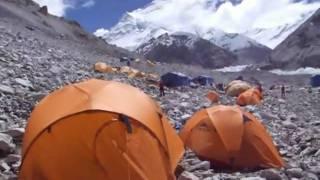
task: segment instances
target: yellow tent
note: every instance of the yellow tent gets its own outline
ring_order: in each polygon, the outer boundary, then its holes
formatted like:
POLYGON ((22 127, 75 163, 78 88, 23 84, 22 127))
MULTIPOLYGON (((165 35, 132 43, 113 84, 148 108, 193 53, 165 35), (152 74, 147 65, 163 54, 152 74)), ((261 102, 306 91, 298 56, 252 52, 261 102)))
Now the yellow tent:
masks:
POLYGON ((96 71, 103 73, 106 73, 113 72, 113 68, 110 66, 109 66, 105 63, 101 62, 97 62, 95 65, 95 67, 94 67, 96 71))
POLYGON ((22 153, 22 163, 19 178, 23 180, 41 180, 45 179, 62 180, 86 180, 90 179, 99 180, 151 180, 175 180, 174 171, 184 151, 182 142, 170 125, 166 117, 155 102, 141 91, 131 86, 111 81, 90 80, 85 82, 67 86, 50 94, 39 103, 32 113, 27 126, 23 142, 22 153))
POLYGON ((226 94, 230 96, 237 96, 241 94, 243 92, 251 88, 251 85, 244 81, 237 80, 230 82, 226 87, 226 94))

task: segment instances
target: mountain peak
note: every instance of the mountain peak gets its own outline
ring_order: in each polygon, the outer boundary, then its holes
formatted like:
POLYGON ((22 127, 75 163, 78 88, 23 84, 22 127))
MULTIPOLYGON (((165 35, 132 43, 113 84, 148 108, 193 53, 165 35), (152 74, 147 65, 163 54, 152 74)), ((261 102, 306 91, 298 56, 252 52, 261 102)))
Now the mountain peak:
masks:
MULTIPOLYGON (((312 0, 298 0, 294 1, 282 0, 260 1, 253 1, 233 0, 190 0, 186 1, 178 0, 154 0, 145 7, 126 13, 121 19, 118 24, 111 28, 109 33, 103 34, 98 34, 110 43, 132 50, 136 48, 141 44, 146 42, 152 38, 156 38, 164 33, 172 34, 181 31, 196 34, 208 40, 214 39, 213 42, 220 46, 226 44, 218 42, 221 36, 224 39, 232 36, 242 38, 242 42, 250 42, 240 44, 245 47, 249 44, 260 44, 273 48, 282 41, 309 17, 310 17, 315 10, 320 7, 320 2, 312 0), (243 40, 247 36, 251 38, 243 40)), ((233 47, 232 45, 231 50, 235 50, 244 47, 233 47)))
POLYGON ((218 68, 228 66, 234 63, 237 63, 237 57, 233 53, 228 51, 213 44, 210 41, 203 39, 196 35, 189 33, 182 32, 178 32, 172 34, 166 33, 156 38, 152 38, 147 42, 141 45, 137 48, 137 52, 145 56, 146 58, 161 62, 170 63, 176 63, 198 65, 206 67, 218 68))

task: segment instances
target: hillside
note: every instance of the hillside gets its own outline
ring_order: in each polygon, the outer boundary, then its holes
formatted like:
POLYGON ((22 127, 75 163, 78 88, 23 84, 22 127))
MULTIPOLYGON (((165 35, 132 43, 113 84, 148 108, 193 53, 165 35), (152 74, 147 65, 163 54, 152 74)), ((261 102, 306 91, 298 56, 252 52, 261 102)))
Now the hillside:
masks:
POLYGON ((320 10, 318 10, 312 17, 304 23, 293 33, 284 41, 272 52, 270 62, 273 67, 284 69, 297 69, 301 67, 309 67, 320 68, 320 60, 319 62, 320 54, 320 30, 319 32, 320 24, 320 10))
POLYGON ((67 20, 62 17, 58 17, 48 14, 46 6, 42 8, 31 0, 2 0, 0 3, 0 11, 1 23, 2 27, 6 27, 12 31, 17 33, 18 32, 27 34, 30 36, 36 36, 40 39, 44 41, 50 41, 51 45, 53 41, 59 46, 66 46, 68 49, 68 43, 73 42, 71 43, 76 44, 77 47, 102 54, 107 55, 119 57, 130 54, 129 51, 119 48, 113 45, 110 45, 93 35, 84 31, 79 23, 71 20, 67 20))

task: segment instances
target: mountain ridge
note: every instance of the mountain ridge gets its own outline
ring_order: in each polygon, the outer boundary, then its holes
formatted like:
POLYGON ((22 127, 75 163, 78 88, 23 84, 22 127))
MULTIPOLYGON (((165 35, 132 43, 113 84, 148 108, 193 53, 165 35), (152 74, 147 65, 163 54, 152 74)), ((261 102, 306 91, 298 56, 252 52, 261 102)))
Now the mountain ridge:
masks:
POLYGON ((219 68, 232 65, 237 62, 237 57, 233 53, 228 51, 213 44, 209 41, 201 38, 193 34, 189 33, 183 33, 181 32, 170 35, 167 33, 162 35, 157 38, 151 38, 148 42, 143 44, 137 48, 137 53, 144 55, 147 58, 157 61, 167 63, 177 63, 193 65, 200 65, 206 68, 219 68))
MULTIPOLYGON (((199 26, 197 21, 185 19, 191 14, 184 14, 178 17, 185 20, 180 20, 174 25, 164 26, 160 23, 156 21, 157 17, 162 17, 166 9, 174 8, 170 6, 168 1, 163 1, 155 0, 141 8, 140 8, 131 12, 127 12, 120 20, 118 24, 107 30, 100 29, 100 33, 94 33, 97 35, 104 38, 108 42, 115 45, 132 50, 136 49, 140 45, 152 38, 156 38, 162 34, 167 33, 172 34, 176 32, 182 31, 193 33, 198 35, 205 39, 210 40, 215 44, 220 46, 222 44, 227 45, 224 41, 220 42, 221 37, 227 37, 229 33, 227 33, 215 27, 206 28, 199 26), (216 32, 211 34, 210 31, 216 32), (118 31, 121 29, 125 31, 118 31)), ((312 0, 311 1, 297 0, 293 2, 300 5, 307 4, 314 4, 311 9, 309 6, 303 10, 299 11, 299 14, 295 16, 295 20, 278 25, 266 28, 267 27, 257 27, 243 32, 233 33, 238 35, 242 38, 244 42, 254 42, 253 45, 261 44, 272 49, 274 48, 315 12, 316 7, 320 7, 320 3, 312 0)), ((206 1, 200 2, 196 5, 206 6, 204 8, 212 13, 216 13, 222 5, 225 5, 226 1, 218 0, 208 0, 206 1)), ((239 0, 227 1, 234 6, 242 5, 240 4, 244 1, 239 0)), ((229 50, 232 49, 233 42, 231 38, 228 44, 229 50)), ((170 17, 167 18, 170 22, 170 17)), ((190 3, 188 5, 195 5, 190 3)), ((199 13, 205 13, 200 11, 199 13)))
POLYGON ((320 30, 319 32, 320 26, 320 8, 304 23, 295 31, 273 51, 270 57, 270 68, 290 69, 290 70, 294 69, 310 67, 316 68, 320 68, 320 30))

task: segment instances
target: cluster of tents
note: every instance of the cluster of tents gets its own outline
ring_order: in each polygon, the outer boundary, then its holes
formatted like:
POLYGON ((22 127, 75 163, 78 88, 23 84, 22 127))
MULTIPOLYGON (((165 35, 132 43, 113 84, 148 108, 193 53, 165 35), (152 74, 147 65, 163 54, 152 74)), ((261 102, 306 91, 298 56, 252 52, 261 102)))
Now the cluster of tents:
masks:
POLYGON ((175 173, 178 163, 182 158, 186 147, 194 151, 199 158, 210 161, 213 167, 233 169, 278 168, 283 167, 284 163, 272 141, 271 137, 259 120, 251 114, 243 110, 238 106, 226 106, 220 105, 200 110, 191 117, 178 135, 170 125, 168 119, 157 103, 147 95, 135 87, 117 82, 94 79, 66 86, 48 95, 36 106, 31 115, 27 125, 22 148, 22 161, 19 178, 25 180, 50 179, 97 179, 172 180, 176 179, 175 173))
POLYGON ((149 78, 157 80, 160 79, 159 75, 153 73, 149 73, 143 72, 131 67, 127 66, 117 67, 113 67, 103 62, 97 62, 94 66, 95 71, 102 73, 120 73, 125 74, 130 78, 149 78))
MULTIPOLYGON (((225 93, 229 96, 236 97, 236 104, 240 106, 254 105, 258 105, 261 104, 263 99, 262 90, 257 87, 253 87, 248 83, 244 81, 239 80, 235 80, 231 82, 225 87, 225 93)), ((219 95, 220 94, 215 91, 209 91, 207 94, 207 98, 213 103, 218 103, 220 99, 219 95)))

